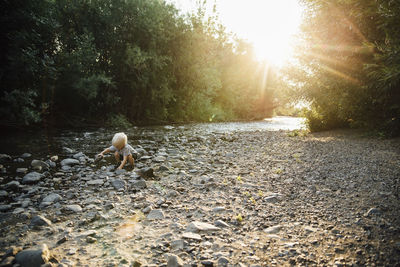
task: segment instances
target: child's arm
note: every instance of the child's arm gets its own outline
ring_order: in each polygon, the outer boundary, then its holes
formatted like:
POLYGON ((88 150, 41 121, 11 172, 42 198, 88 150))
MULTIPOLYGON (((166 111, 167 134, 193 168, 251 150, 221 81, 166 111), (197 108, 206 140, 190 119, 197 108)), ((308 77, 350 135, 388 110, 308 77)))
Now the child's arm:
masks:
POLYGON ((103 157, 105 153, 107 153, 111 152, 109 148, 107 148, 100 153, 97 155, 103 157))
POLYGON ((123 156, 123 159, 119 167, 118 168, 118 169, 122 169, 126 163, 128 158, 128 156, 123 156))

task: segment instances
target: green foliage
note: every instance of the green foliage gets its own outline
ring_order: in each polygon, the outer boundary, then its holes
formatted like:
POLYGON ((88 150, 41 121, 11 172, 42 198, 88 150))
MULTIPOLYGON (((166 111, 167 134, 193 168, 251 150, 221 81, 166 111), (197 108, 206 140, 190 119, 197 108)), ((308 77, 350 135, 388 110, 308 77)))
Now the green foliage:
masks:
POLYGON ((110 127, 125 128, 125 129, 128 128, 132 127, 132 125, 124 115, 120 114, 114 114, 110 115, 106 123, 106 125, 110 127))
POLYGON ((56 120, 70 116, 126 127, 128 122, 157 123, 169 121, 214 121, 261 118, 271 113, 273 106, 272 100, 275 90, 275 74, 260 66, 255 59, 250 45, 226 33, 215 14, 210 17, 205 16, 204 6, 200 5, 197 13, 181 17, 175 7, 163 0, 82 0, 76 1, 62 0, 26 0, 5 1, 5 8, 0 11, 3 28, 1 35, 3 53, 0 74, 1 88, 4 92, 2 112, 13 122, 36 123, 45 113, 56 120), (267 74, 270 83, 262 83, 267 74), (21 104, 16 105, 17 98, 21 104))
POLYGON ((400 135, 400 129, 400 53, 400 30, 398 26, 400 14, 400 1, 370 0, 363 1, 351 0, 330 1, 312 0, 303 0, 307 13, 305 21, 302 27, 302 42, 298 49, 297 65, 287 71, 293 85, 297 87, 293 92, 312 103, 312 107, 306 114, 308 126, 313 131, 317 131, 346 126, 360 127, 382 131, 389 135, 400 135))

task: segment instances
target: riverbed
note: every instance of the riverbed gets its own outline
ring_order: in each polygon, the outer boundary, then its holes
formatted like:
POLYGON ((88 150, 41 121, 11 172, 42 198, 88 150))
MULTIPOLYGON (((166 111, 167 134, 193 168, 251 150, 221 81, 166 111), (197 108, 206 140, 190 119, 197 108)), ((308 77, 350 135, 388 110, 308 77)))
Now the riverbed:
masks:
MULTIPOLYGON (((382 140, 364 137, 353 131, 339 131, 294 135, 291 130, 300 129, 301 124, 289 130, 277 127, 270 121, 246 123, 220 123, 147 127, 124 129, 138 153, 134 168, 128 167, 122 171, 115 171, 116 163, 111 156, 99 162, 93 162, 93 156, 109 144, 114 132, 122 129, 99 129, 61 132, 39 138, 49 138, 48 146, 37 154, 27 146, 11 150, 9 164, 20 157, 29 165, 34 158, 43 162, 42 167, 27 167, 26 174, 36 172, 29 181, 22 172, 16 175, 10 166, 3 177, 13 178, 0 188, 0 244, 3 248, 3 259, 13 263, 27 260, 25 255, 48 255, 45 262, 59 266, 291 266, 396 266, 400 260, 400 213, 399 209, 400 145, 399 139, 382 140), (21 157, 23 153, 30 153, 30 157, 21 157)), ((37 142, 38 147, 43 147, 43 142, 37 142)))

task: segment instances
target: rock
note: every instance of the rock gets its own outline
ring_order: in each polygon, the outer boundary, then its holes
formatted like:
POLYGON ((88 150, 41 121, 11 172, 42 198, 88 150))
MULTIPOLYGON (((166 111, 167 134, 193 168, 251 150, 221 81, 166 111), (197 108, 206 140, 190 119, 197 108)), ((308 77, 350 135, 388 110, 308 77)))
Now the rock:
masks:
POLYGON ((13 263, 15 259, 15 257, 11 256, 7 256, 9 257, 3 257, 3 259, 0 263, 0 267, 12 267, 13 265, 13 263))
POLYGON ((39 267, 43 264, 45 264, 49 261, 50 257, 50 252, 46 244, 43 244, 40 249, 34 250, 24 250, 18 253, 15 258, 16 262, 17 263, 22 267, 39 267))
POLYGON ((162 156, 158 156, 154 158, 153 157, 152 161, 158 163, 160 163, 165 162, 166 158, 167 157, 162 156))
POLYGON ((102 179, 94 179, 96 180, 91 180, 87 182, 87 185, 92 185, 99 186, 104 184, 104 180, 102 179))
POLYGON ((28 171, 28 169, 26 168, 17 168, 16 171, 17 174, 26 174, 28 171))
POLYGON ((17 158, 12 161, 19 163, 23 163, 24 161, 24 159, 22 158, 17 158))
POLYGON ((372 208, 370 208, 364 215, 365 217, 369 217, 373 215, 378 215, 380 214, 380 210, 374 207, 372 208))
POLYGON ((187 226, 186 231, 189 232, 195 232, 193 233, 202 232, 208 232, 217 231, 221 229, 213 225, 207 223, 195 221, 193 221, 187 226))
POLYGON ((72 156, 73 158, 78 160, 82 157, 86 158, 86 155, 84 153, 80 152, 77 153, 72 156))
POLYGON ((69 212, 78 213, 82 212, 82 207, 79 205, 73 204, 75 205, 67 205, 64 207, 65 211, 69 212))
POLYGON ((8 183, 4 186, 7 189, 15 192, 20 190, 21 188, 21 186, 19 182, 17 181, 12 181, 8 183))
POLYGON ((183 238, 188 239, 200 241, 202 240, 201 236, 198 234, 190 232, 184 232, 182 235, 183 238))
POLYGON ((6 154, 0 154, 0 163, 2 163, 7 162, 12 160, 11 156, 10 156, 6 154))
POLYGON ((30 225, 35 227, 36 226, 50 226, 52 225, 51 221, 44 217, 40 215, 37 215, 33 217, 31 221, 30 225))
POLYGON ((50 157, 50 159, 53 163, 54 162, 58 161, 59 157, 57 155, 53 155, 55 156, 50 157))
POLYGON ((64 152, 71 154, 75 152, 73 149, 66 147, 64 147, 62 148, 64 152))
POLYGON ((31 184, 39 182, 42 179, 43 175, 39 173, 35 172, 30 172, 23 177, 22 182, 24 184, 31 184))
POLYGON ((274 203, 278 202, 278 196, 274 195, 270 195, 272 196, 265 197, 264 200, 265 202, 270 203, 274 203))
POLYGON ((178 240, 176 240, 172 241, 170 245, 171 249, 171 250, 175 251, 173 250, 183 250, 184 248, 184 240, 180 239, 178 240))
POLYGON ((19 157, 24 158, 29 158, 33 155, 29 153, 28 153, 24 153, 19 157))
POLYGON ((160 209, 153 209, 155 210, 151 210, 149 214, 147 215, 147 219, 150 220, 160 220, 165 218, 163 211, 160 209))
POLYGON ((115 174, 119 175, 128 172, 124 169, 117 169, 116 171, 115 169, 115 174))
POLYGON ((126 183, 124 180, 113 180, 112 179, 111 184, 116 190, 125 189, 126 183))
POLYGON ((218 220, 214 222, 214 225, 218 227, 227 228, 230 226, 225 222, 221 220, 218 220))
POLYGON ((168 257, 167 267, 181 267, 185 264, 184 263, 180 257, 176 255, 172 254, 169 254, 168 257))
POLYGON ((170 170, 167 166, 163 165, 161 165, 158 169, 159 172, 171 171, 170 170))
POLYGON ((148 214, 152 209, 153 208, 149 205, 150 206, 145 207, 142 211, 144 214, 148 214))
POLYGON ((276 234, 280 232, 283 227, 280 225, 277 225, 264 229, 264 232, 268 234, 276 234))
POLYGON ((153 178, 154 176, 154 169, 149 167, 144 167, 146 168, 139 169, 137 172, 141 177, 146 178, 153 178))
POLYGON ((10 204, 6 205, 0 205, 0 212, 6 212, 12 209, 12 205, 8 205, 10 204))
POLYGON ((97 239, 93 237, 88 235, 87 237, 86 235, 86 242, 89 243, 93 243, 97 242, 97 239))
POLYGON ((75 165, 80 164, 80 161, 76 159, 68 158, 63 160, 62 160, 60 164, 61 164, 62 167, 66 166, 70 166, 68 167, 75 165))
POLYGON ((225 207, 221 206, 220 206, 213 208, 212 212, 216 213, 220 213, 221 211, 225 211, 226 210, 225 207))
POLYGON ((45 170, 49 169, 50 166, 45 162, 40 160, 32 160, 31 165, 34 169, 47 169, 45 170))
POLYGON ((59 194, 53 193, 45 197, 42 201, 43 202, 50 203, 54 203, 60 201, 62 198, 59 194))
POLYGON ((8 192, 4 190, 0 190, 0 199, 5 198, 8 196, 8 192))
POLYGON ((229 262, 229 261, 228 259, 224 257, 220 257, 217 262, 217 266, 220 267, 220 266, 223 267, 228 266, 229 262))
POLYGON ((147 186, 146 181, 141 179, 142 180, 134 180, 131 182, 130 180, 132 187, 133 187, 141 189, 147 188, 147 186))

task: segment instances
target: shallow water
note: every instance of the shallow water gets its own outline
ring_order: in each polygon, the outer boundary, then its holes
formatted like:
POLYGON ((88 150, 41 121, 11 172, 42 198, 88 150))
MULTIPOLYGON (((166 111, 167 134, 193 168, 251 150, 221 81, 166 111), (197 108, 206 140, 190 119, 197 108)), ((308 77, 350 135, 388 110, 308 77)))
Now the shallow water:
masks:
POLYGON ((285 117, 281 116, 258 121, 248 122, 201 123, 188 124, 169 126, 159 126, 133 127, 129 129, 104 128, 75 130, 71 131, 65 130, 52 130, 46 129, 39 131, 32 131, 12 134, 8 133, 3 133, 0 141, 0 153, 12 156, 13 162, 4 163, 8 174, 17 168, 22 167, 28 167, 32 159, 40 159, 45 160, 54 155, 58 155, 61 159, 72 155, 65 151, 64 147, 70 148, 77 152, 82 152, 91 157, 100 152, 105 148, 110 146, 111 139, 115 132, 124 131, 128 136, 128 142, 134 147, 140 145, 146 149, 157 150, 160 143, 165 142, 173 142, 177 139, 186 139, 195 138, 212 134, 228 134, 233 132, 254 131, 267 131, 294 130, 304 128, 304 118, 285 117), (31 153, 32 157, 25 159, 23 163, 14 161, 24 153, 31 153))

